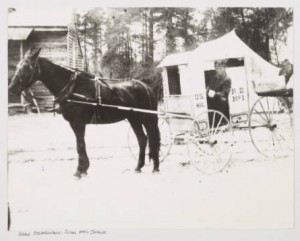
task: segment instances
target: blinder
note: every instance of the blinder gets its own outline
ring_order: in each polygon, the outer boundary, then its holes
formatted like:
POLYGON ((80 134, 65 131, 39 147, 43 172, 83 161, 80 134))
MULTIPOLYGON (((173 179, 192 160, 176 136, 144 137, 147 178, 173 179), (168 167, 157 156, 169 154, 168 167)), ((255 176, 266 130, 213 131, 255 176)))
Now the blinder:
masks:
POLYGON ((33 67, 33 71, 30 78, 27 82, 23 80, 19 74, 18 72, 17 76, 20 81, 21 92, 22 91, 23 91, 31 86, 36 80, 34 77, 35 77, 37 71, 37 69, 39 73, 40 72, 39 69, 38 63, 37 58, 33 67))

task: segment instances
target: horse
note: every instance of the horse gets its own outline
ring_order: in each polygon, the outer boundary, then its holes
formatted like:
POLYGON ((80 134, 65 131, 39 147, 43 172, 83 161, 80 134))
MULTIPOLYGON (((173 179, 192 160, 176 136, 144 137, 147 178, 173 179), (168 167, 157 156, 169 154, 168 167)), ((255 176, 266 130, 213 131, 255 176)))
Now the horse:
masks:
POLYGON ((293 74, 293 64, 288 61, 290 60, 286 59, 278 66, 281 68, 279 72, 279 76, 283 75, 285 79, 285 82, 286 86, 287 86, 290 79, 293 74))
POLYGON ((38 80, 42 82, 56 98, 55 100, 59 103, 61 113, 64 119, 68 121, 75 135, 76 139, 78 158, 78 165, 74 176, 80 178, 86 175, 90 164, 86 149, 85 138, 86 124, 98 124, 115 123, 127 119, 131 126, 136 136, 139 146, 139 156, 135 172, 140 172, 145 163, 145 151, 147 144, 149 140, 149 158, 153 163, 153 172, 159 172, 159 161, 160 133, 158 127, 158 119, 157 115, 150 113, 121 110, 114 108, 100 106, 102 102, 108 105, 130 107, 153 111, 157 111, 157 100, 153 91, 147 84, 135 79, 109 84, 99 81, 96 87, 94 80, 89 73, 83 72, 78 73, 75 71, 54 63, 47 59, 39 56, 41 49, 35 49, 31 48, 26 53, 17 66, 14 74, 8 88, 10 93, 16 95, 20 95, 22 91, 28 88, 38 80), (96 102, 97 90, 100 93, 101 103, 97 105, 71 102, 68 100, 83 96, 90 101, 95 100, 96 102), (95 123, 95 116, 98 117, 95 123))
MULTIPOLYGON (((280 67, 279 76, 284 76, 285 80, 285 85, 287 89, 293 89, 293 64, 287 59, 286 59, 278 66, 280 67)), ((282 97, 283 100, 286 104, 290 112, 293 112, 293 108, 292 110, 293 104, 293 97, 282 97)))

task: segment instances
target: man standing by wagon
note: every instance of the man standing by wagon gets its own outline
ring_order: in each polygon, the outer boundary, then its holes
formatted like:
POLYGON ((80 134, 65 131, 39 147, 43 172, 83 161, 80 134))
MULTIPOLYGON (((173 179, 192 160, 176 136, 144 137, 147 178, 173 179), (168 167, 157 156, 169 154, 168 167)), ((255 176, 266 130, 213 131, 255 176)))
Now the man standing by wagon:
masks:
POLYGON ((222 112, 228 119, 228 121, 230 117, 229 112, 228 98, 231 88, 231 80, 226 73, 225 66, 226 68, 226 63, 224 60, 220 60, 215 62, 215 73, 208 83, 207 90, 208 105, 208 109, 213 109, 222 112))

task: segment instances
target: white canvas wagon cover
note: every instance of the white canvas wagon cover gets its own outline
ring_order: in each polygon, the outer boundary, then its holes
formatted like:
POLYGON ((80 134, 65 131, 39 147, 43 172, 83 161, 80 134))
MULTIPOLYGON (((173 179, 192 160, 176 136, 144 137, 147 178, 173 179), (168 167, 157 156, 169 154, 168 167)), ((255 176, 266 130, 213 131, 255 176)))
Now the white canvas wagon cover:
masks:
POLYGON ((240 58, 244 58, 244 62, 246 69, 246 73, 248 82, 255 83, 256 88, 261 91, 279 89, 284 87, 284 78, 278 74, 280 69, 266 61, 245 44, 236 34, 234 30, 232 31, 217 39, 200 44, 195 50, 188 52, 173 54, 168 56, 162 61, 158 67, 164 67, 184 64, 188 65, 188 71, 191 76, 195 75, 199 75, 199 69, 207 69, 207 65, 211 65, 215 61, 221 59, 240 58))

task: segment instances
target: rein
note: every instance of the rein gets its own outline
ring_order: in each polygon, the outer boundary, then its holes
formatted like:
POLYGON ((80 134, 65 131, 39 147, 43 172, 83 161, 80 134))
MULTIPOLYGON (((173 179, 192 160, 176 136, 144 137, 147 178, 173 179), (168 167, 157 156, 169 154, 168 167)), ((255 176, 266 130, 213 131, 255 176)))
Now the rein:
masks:
POLYGON ((26 93, 27 94, 25 95, 22 91, 22 95, 26 100, 26 96, 27 95, 28 96, 34 99, 39 100, 44 100, 44 98, 40 97, 38 97, 34 95, 30 92, 26 92, 26 93))

